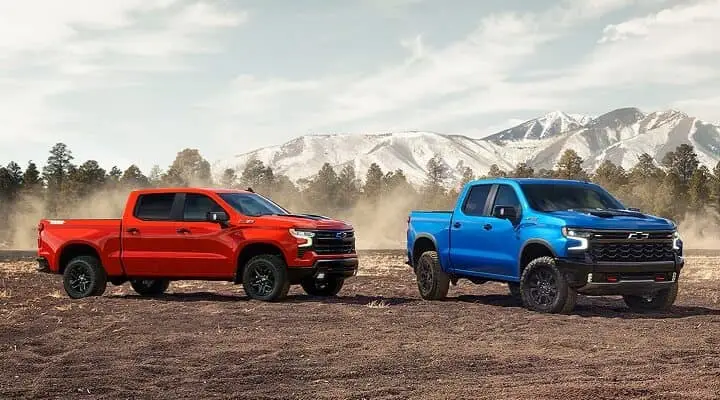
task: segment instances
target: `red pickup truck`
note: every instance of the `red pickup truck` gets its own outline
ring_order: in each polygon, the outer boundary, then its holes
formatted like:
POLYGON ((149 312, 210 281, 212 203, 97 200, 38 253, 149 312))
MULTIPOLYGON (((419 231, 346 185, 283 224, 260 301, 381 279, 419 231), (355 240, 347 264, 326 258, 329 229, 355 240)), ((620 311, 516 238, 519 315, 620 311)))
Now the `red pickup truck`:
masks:
POLYGON ((264 301, 275 301, 286 297, 290 285, 300 284, 307 293, 314 296, 334 296, 340 291, 346 278, 356 275, 358 266, 353 227, 347 223, 316 215, 293 214, 270 200, 252 191, 188 188, 139 189, 130 193, 122 219, 42 219, 38 226, 38 271, 63 275, 64 289, 71 298, 103 295, 108 282, 119 286, 128 281, 136 292, 145 296, 161 295, 173 280, 206 280, 242 283, 246 294, 251 298, 264 301))

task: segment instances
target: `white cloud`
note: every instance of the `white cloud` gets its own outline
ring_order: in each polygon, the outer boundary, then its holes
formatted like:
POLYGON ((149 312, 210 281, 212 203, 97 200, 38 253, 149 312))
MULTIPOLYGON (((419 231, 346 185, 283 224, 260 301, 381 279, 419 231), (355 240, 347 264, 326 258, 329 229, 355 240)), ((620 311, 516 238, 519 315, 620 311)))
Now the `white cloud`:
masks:
POLYGON ((716 0, 693 2, 689 1, 671 8, 664 9, 658 12, 642 18, 637 18, 618 24, 609 25, 605 28, 603 37, 599 40, 602 43, 623 40, 634 37, 639 37, 651 35, 655 31, 669 28, 675 30, 688 26, 695 23, 709 23, 720 21, 720 1, 716 0))
POLYGON ((681 110, 692 116, 695 116, 708 122, 720 125, 720 95, 717 96, 680 100, 673 103, 673 107, 681 110))
POLYGON ((0 105, 0 124, 3 128, 0 140, 13 140, 17 138, 48 141, 72 139, 74 133, 61 130, 61 126, 82 117, 82 110, 64 111, 51 102, 59 96, 70 92, 91 89, 124 87, 140 84, 149 72, 185 70, 190 67, 183 55, 220 51, 221 45, 213 35, 217 30, 242 25, 248 18, 247 13, 226 11, 219 2, 167 0, 123 0, 113 1, 79 0, 47 1, 39 0, 0 1, 0 105))

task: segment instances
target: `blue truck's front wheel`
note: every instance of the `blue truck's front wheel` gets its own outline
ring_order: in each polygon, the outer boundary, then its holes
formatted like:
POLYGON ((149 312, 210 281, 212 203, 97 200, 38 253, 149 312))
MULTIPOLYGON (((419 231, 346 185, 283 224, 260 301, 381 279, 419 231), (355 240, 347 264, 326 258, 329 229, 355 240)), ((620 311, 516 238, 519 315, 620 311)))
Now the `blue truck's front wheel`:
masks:
POLYGON ((569 285, 564 275, 557 267, 553 257, 540 257, 531 261, 525 268, 521 276, 520 288, 523 304, 530 310, 547 313, 569 313, 574 309, 576 302, 577 294, 569 285))
POLYGON ((427 251, 419 257, 415 270, 418 288, 422 298, 426 300, 441 300, 445 298, 449 290, 450 278, 443 270, 439 261, 439 257, 436 251, 427 251))

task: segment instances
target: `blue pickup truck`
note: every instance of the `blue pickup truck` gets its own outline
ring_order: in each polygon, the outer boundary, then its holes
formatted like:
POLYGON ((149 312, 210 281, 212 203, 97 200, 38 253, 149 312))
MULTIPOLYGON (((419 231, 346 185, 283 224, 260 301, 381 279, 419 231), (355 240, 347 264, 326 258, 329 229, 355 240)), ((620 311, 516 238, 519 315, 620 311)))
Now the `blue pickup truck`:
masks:
POLYGON ((600 186, 587 182, 552 179, 517 179, 499 178, 474 181, 464 186, 453 211, 412 211, 408 219, 407 242, 408 264, 414 269, 421 298, 428 300, 440 300, 447 296, 450 284, 464 278, 476 284, 492 281, 508 283, 510 294, 518 297, 527 309, 546 313, 568 313, 574 309, 578 295, 621 295, 629 308, 635 311, 668 310, 677 297, 679 275, 684 265, 682 241, 673 222, 626 207, 600 186))

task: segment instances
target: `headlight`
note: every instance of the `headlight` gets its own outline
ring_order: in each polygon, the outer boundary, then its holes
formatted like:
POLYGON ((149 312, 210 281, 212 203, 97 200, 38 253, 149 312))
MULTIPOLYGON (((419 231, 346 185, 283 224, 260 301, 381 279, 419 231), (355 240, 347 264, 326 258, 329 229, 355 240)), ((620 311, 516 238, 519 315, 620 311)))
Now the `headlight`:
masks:
POLYGON ((313 244, 313 237, 315 237, 315 233, 310 231, 298 230, 294 229, 290 229, 289 232, 291 236, 302 241, 298 245, 298 247, 311 247, 313 244))
POLYGON ((580 230, 572 228, 564 227, 561 229, 563 236, 568 238, 579 243, 579 244, 572 246, 568 247, 568 250, 587 250, 589 246, 588 238, 592 236, 592 232, 580 230))
POLYGON ((683 243, 680 235, 678 231, 673 232, 673 249, 678 251, 682 250, 682 247, 683 243))

